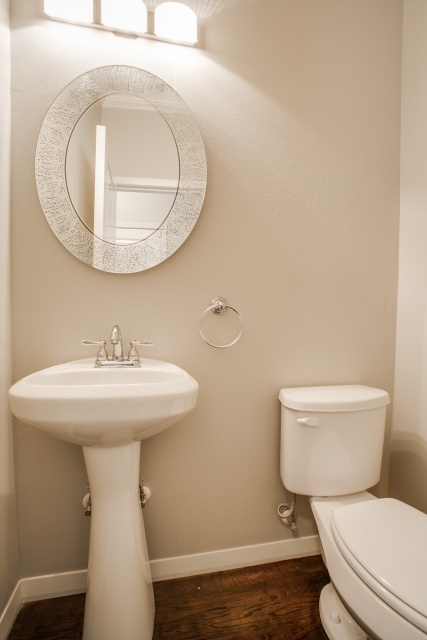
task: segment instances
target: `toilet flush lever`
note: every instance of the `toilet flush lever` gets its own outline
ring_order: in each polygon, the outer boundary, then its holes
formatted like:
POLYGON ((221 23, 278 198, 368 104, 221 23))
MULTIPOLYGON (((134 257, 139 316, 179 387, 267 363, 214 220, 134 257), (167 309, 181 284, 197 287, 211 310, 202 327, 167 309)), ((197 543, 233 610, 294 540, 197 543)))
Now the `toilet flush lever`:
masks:
POLYGON ((301 418, 297 418, 297 423, 302 424, 307 426, 311 426, 316 427, 320 426, 320 419, 317 417, 305 417, 301 418))

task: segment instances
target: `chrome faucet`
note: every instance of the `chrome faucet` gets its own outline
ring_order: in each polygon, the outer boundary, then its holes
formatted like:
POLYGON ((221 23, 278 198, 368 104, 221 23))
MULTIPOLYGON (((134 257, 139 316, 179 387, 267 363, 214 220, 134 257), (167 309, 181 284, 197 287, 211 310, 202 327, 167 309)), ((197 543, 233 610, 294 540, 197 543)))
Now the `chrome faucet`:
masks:
POLYGON ((110 337, 110 341, 113 346, 113 351, 111 360, 120 362, 123 361, 123 353, 121 333, 120 329, 118 325, 114 325, 110 337))
POLYGON ((106 344, 105 340, 92 341, 83 339, 82 344, 90 346, 98 344, 99 348, 95 363, 95 367, 141 367, 140 358, 135 345, 148 346, 153 346, 153 342, 149 340, 140 341, 130 340, 130 350, 127 359, 123 359, 123 352, 121 332, 118 325, 115 324, 111 332, 110 341, 113 347, 112 357, 110 359, 105 348, 106 344))

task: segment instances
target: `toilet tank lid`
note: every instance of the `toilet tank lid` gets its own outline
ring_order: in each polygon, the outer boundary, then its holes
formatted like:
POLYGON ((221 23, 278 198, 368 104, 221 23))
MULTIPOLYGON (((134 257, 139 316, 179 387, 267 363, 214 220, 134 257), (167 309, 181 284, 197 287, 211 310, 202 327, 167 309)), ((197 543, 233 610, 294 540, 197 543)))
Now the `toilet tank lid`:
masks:
POLYGON ((384 406, 390 403, 388 392, 379 389, 361 385, 335 385, 333 386, 321 386, 290 388, 282 389, 279 394, 279 399, 284 406, 290 409, 306 411, 329 412, 356 411, 375 408, 384 406))

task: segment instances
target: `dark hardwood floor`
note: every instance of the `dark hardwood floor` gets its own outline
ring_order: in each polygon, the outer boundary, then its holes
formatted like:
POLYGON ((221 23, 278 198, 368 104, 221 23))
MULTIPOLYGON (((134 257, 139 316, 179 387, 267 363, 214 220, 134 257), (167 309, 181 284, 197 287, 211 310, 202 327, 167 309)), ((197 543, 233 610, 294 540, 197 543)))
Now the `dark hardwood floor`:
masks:
MULTIPOLYGON (((319 619, 318 604, 321 589, 329 580, 320 555, 304 558, 154 583, 156 614, 153 640, 328 640, 319 619)), ((7 640, 81 640, 83 627, 84 595, 76 595, 29 603, 24 605, 7 640)))

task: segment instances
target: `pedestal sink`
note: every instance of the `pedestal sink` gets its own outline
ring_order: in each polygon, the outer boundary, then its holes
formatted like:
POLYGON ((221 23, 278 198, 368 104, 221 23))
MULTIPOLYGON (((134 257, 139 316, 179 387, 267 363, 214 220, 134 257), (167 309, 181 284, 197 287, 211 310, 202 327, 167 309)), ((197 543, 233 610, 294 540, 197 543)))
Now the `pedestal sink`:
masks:
POLYGON ((17 418, 59 439, 82 446, 91 489, 92 511, 87 588, 83 640, 151 640, 154 620, 154 598, 142 514, 139 501, 139 466, 141 441, 169 427, 189 413, 195 407, 199 384, 186 372, 173 364, 151 359, 143 359, 139 368, 94 368, 94 359, 84 359, 52 367, 27 376, 15 384, 9 391, 11 408, 17 418))

